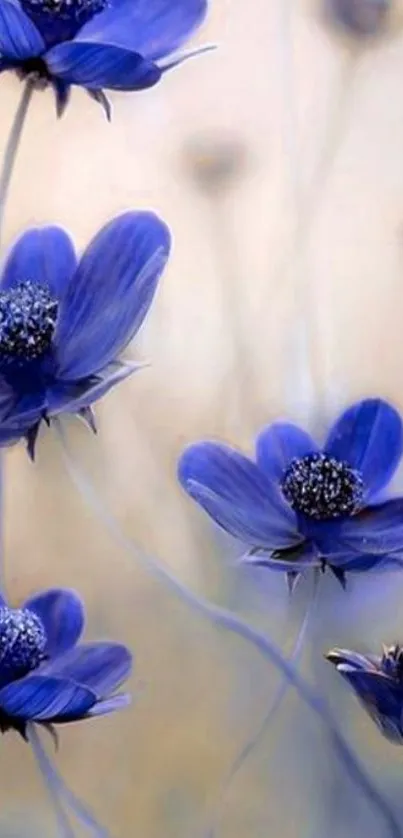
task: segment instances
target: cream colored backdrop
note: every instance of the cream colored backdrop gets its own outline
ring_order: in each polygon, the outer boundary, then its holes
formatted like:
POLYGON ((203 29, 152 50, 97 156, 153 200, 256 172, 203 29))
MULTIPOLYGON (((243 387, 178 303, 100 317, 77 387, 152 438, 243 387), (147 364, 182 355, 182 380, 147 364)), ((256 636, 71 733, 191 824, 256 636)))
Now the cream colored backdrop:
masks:
MULTIPOLYGON (((398 0, 388 35, 359 49, 323 24, 319 0, 296 0, 292 13, 293 67, 283 58, 283 0, 215 0, 199 41, 217 41, 219 50, 184 65, 155 89, 138 95, 113 95, 114 121, 108 126, 101 111, 83 92, 75 91, 64 119, 56 121, 50 92, 35 95, 13 178, 4 234, 7 243, 29 224, 52 222, 67 226, 81 249, 106 219, 129 208, 155 208, 173 228, 174 252, 155 305, 132 353, 152 365, 112 392, 97 409, 100 431, 96 439, 74 421, 67 425, 78 458, 127 531, 191 585, 250 613, 256 592, 231 581, 208 525, 175 485, 175 463, 184 443, 205 436, 218 436, 248 448, 258 427, 282 413, 312 420, 333 414, 340 404, 363 394, 379 394, 403 406, 403 31, 399 27, 401 4, 398 0), (305 218, 305 243, 290 268, 297 196, 305 218), (305 383, 304 323, 309 322, 308 352, 317 401, 305 383), (297 104, 294 124, 288 94, 293 86, 297 104), (297 184, 290 168, 290 153, 298 156, 297 184)), ((89 801, 116 838, 179 838, 199 835, 204 814, 213 803, 225 771, 264 711, 277 680, 256 654, 197 618, 112 542, 67 477, 57 442, 47 430, 39 441, 36 466, 30 465, 21 447, 5 455, 5 557, 8 589, 14 601, 43 586, 61 584, 75 587, 89 600, 89 634, 123 639, 136 649, 135 704, 126 714, 63 731, 58 762, 72 786, 89 801)), ((283 718, 272 743, 238 780, 222 820, 222 836, 312 836, 314 780, 298 772, 283 718), (291 756, 283 765, 284 740, 291 756), (291 782, 292 806, 284 786, 291 782)), ((56 834, 28 748, 9 735, 1 741, 0 783, 5 835, 10 836, 14 816, 42 835, 56 834)), ((256 618, 280 640, 288 606, 282 582, 267 583, 267 614, 262 596, 256 618)), ((0 151, 3 147, 20 92, 19 81, 5 74, 0 81, 0 151)), ((373 598, 371 630, 376 641, 399 630, 398 606, 383 607, 373 598)), ((365 750, 386 771, 391 752, 357 710, 354 720, 364 730, 365 750)), ((341 606, 350 620, 355 608, 349 593, 341 606)), ((316 735, 314 722, 307 713, 304 724, 316 735)), ((398 589, 383 581, 388 597, 398 589)), ((288 710, 297 713, 299 704, 293 698, 288 710)), ((340 605, 341 592, 330 592, 340 605)))

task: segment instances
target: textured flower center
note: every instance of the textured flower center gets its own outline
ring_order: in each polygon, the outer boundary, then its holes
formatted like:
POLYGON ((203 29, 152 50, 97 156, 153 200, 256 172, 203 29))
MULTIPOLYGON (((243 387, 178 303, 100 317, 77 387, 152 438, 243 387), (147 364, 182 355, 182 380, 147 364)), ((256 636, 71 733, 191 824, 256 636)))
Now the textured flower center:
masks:
POLYGON ((35 284, 27 281, 21 283, 7 291, 0 291, 0 364, 4 366, 13 363, 21 364, 42 358, 50 348, 56 324, 58 309, 58 304, 52 297, 47 286, 35 284))
POLYGON ((45 649, 47 640, 44 627, 38 616, 27 609, 11 609, 5 606, 0 606, 0 682, 4 682, 22 677, 32 670, 36 669, 45 657, 45 649))
POLYGON ((82 26, 93 17, 104 10, 108 4, 108 0, 22 0, 22 4, 26 12, 33 16, 44 15, 50 18, 61 19, 70 22, 74 22, 82 26))
POLYGON ((360 475, 347 464, 323 453, 308 455, 302 458, 294 459, 288 467, 284 474, 281 487, 284 495, 295 510, 317 520, 327 520, 351 514, 359 507, 363 497, 363 481, 360 475))

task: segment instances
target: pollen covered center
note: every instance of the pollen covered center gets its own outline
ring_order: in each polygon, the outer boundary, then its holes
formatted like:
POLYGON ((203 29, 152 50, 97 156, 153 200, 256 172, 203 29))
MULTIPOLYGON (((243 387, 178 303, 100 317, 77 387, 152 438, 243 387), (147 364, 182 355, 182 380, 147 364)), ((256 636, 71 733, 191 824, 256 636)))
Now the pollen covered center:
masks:
POLYGON ((327 520, 353 514, 362 503, 364 486, 360 474, 349 466, 348 464, 326 454, 318 453, 295 459, 290 463, 283 476, 281 487, 284 495, 292 507, 297 511, 317 520, 327 520))
POLYGON ((93 17, 103 11, 108 6, 108 0, 22 0, 22 4, 26 12, 34 16, 39 15, 45 15, 50 18, 54 17, 60 19, 77 22, 82 26, 93 17))
POLYGON ((39 666, 45 657, 45 649, 47 641, 45 630, 41 621, 35 613, 27 609, 11 609, 5 606, 0 606, 0 682, 2 683, 22 677, 39 666))
POLYGON ((58 303, 51 295, 48 286, 25 281, 6 291, 0 291, 0 364, 4 366, 13 363, 22 364, 42 358, 50 349, 57 319, 58 309, 58 303))

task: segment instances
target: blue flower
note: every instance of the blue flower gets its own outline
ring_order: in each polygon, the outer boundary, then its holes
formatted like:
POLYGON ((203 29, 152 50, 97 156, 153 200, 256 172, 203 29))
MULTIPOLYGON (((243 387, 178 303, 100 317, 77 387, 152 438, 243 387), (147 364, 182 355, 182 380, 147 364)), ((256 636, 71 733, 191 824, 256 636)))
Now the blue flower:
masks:
POLYGON ((2 732, 15 728, 25 739, 28 723, 36 723, 48 726, 81 720, 107 714, 126 706, 130 700, 128 695, 115 692, 129 676, 132 665, 132 657, 126 646, 106 642, 78 644, 84 627, 84 606, 74 591, 51 589, 30 598, 18 609, 11 609, 2 598, 0 604, 0 728, 2 732))
POLYGON ((384 647, 382 656, 364 655, 348 650, 335 648, 326 654, 326 658, 335 665, 337 670, 353 688, 363 706, 386 738, 397 744, 403 744, 403 648, 397 644, 388 648, 384 647))
POLYGON ((81 86, 104 105, 109 116, 109 106, 102 89, 125 90, 139 90, 155 85, 165 71, 181 62, 186 56, 174 55, 202 22, 207 12, 207 0, 0 0, 0 71, 16 70, 21 77, 36 77, 39 86, 52 85, 55 91, 58 113, 62 113, 67 103, 71 85, 81 86))
POLYGON ((55 226, 28 230, 16 243, 8 256, 0 283, 0 445, 10 445, 25 437, 32 457, 39 426, 42 420, 49 422, 52 417, 64 412, 80 414, 93 425, 91 405, 112 387, 135 371, 139 365, 119 362, 118 357, 138 331, 149 309, 170 250, 170 235, 166 225, 153 214, 146 212, 129 212, 112 221, 98 233, 78 263, 72 243, 65 231, 55 226))
POLYGON ((379 399, 367 399, 351 406, 340 416, 330 431, 322 449, 304 430, 292 424, 275 423, 265 428, 257 437, 255 462, 226 445, 208 441, 192 445, 183 453, 179 463, 179 479, 186 492, 225 530, 250 548, 245 560, 286 572, 291 584, 301 571, 311 566, 330 567, 343 584, 346 571, 357 572, 402 566, 403 542, 403 497, 384 501, 380 494, 391 479, 401 458, 403 440, 401 419, 394 408, 379 399))

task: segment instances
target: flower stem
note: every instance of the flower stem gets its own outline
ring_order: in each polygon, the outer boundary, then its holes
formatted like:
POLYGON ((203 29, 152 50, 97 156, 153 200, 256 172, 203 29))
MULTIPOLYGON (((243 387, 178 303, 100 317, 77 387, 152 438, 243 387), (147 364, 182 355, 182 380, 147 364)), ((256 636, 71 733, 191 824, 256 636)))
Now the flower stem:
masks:
MULTIPOLYGON (((246 743, 239 754, 236 757, 222 785, 219 797, 222 801, 228 791, 231 783, 255 748, 260 742, 268 726, 273 719, 283 701, 290 686, 288 678, 282 681, 266 714, 258 729, 246 743)), ((299 631, 289 659, 294 666, 298 663, 299 658, 303 649, 304 643, 314 609, 319 581, 318 571, 314 572, 314 587, 299 631)), ((214 823, 209 829, 205 838, 215 838, 216 830, 214 823)), ((215 823, 217 822, 217 814, 214 818, 215 823)))
POLYGON ((32 748, 45 784, 55 810, 60 838, 75 838, 74 832, 64 812, 60 802, 58 790, 55 781, 53 767, 41 743, 40 739, 33 723, 27 724, 27 736, 32 748))
POLYGON ((28 78, 25 84, 21 98, 16 112, 14 118, 4 155, 3 160, 0 177, 0 244, 1 246, 2 230, 5 210, 11 178, 28 110, 36 82, 32 78, 28 78))
POLYGON ((290 661, 286 659, 279 648, 267 637, 242 618, 213 603, 198 596, 172 574, 158 559, 146 554, 129 538, 123 532, 118 522, 104 504, 85 474, 72 457, 63 427, 59 419, 55 417, 53 421, 62 448, 63 458, 70 477, 90 507, 116 542, 136 560, 140 560, 146 569, 162 582, 192 608, 217 625, 249 642, 275 667, 279 670, 290 685, 294 687, 302 699, 320 719, 329 731, 335 750, 351 776, 367 797, 370 803, 376 807, 388 825, 390 838, 403 838, 403 830, 387 802, 377 789, 338 728, 332 717, 329 707, 323 697, 303 679, 290 661))

